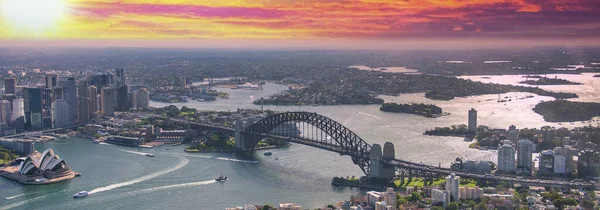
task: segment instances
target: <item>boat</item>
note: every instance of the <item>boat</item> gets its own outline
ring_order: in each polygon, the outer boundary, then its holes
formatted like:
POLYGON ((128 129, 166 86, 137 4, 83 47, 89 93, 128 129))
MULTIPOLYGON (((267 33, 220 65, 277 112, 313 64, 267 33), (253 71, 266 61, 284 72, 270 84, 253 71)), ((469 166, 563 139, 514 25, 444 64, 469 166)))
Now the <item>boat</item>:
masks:
POLYGON ((272 155, 272 152, 271 151, 267 151, 263 153, 265 154, 264 155, 268 156, 272 155))
POLYGON ((77 198, 86 197, 88 196, 88 192, 86 191, 82 191, 74 194, 73 198, 77 198))
POLYGON ((48 180, 45 178, 39 178, 34 180, 36 181, 34 182, 43 182, 48 180))
POLYGON ((97 140, 94 140, 93 143, 95 144, 99 144, 101 142, 97 140))
POLYGON ((228 180, 228 177, 225 176, 225 177, 221 175, 221 176, 214 180, 218 182, 223 182, 228 180))
POLYGON ((145 155, 149 157, 155 157, 155 155, 151 153, 146 153, 145 155))
POLYGON ((80 177, 81 175, 81 174, 76 172, 75 175, 75 177, 80 177))
POLYGON ((381 71, 389 70, 387 68, 380 68, 381 71))

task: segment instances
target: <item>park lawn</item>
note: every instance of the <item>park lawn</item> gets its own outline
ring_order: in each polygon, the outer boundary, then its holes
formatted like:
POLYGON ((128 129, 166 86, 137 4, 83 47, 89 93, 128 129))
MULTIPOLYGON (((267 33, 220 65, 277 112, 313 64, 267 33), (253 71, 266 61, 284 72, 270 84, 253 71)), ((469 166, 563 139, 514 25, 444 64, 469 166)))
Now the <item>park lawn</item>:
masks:
MULTIPOLYGON (((422 178, 413 178, 412 182, 408 183, 408 178, 405 178, 405 187, 422 187, 424 186, 424 182, 422 178)), ((460 187, 462 187, 466 186, 470 188, 472 188, 476 187, 476 182, 473 180, 466 180, 462 179, 461 182, 460 187)), ((432 186, 439 186, 446 181, 444 180, 446 179, 434 179, 432 186)), ((400 180, 395 180, 394 183, 397 186, 401 185, 400 184, 400 180)))
POLYGON ((188 112, 179 112, 181 113, 177 116, 181 116, 179 117, 184 116, 191 116, 195 115, 195 112, 190 111, 188 112))

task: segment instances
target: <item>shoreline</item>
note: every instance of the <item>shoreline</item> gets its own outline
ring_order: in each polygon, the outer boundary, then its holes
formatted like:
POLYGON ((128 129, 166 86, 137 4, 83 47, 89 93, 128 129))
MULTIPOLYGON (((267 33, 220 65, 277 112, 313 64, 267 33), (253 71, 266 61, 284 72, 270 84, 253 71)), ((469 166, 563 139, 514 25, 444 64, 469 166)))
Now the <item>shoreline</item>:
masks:
POLYGON ((274 146, 268 146, 257 148, 256 148, 249 150, 228 149, 224 150, 214 149, 216 150, 206 150, 190 151, 187 149, 184 150, 185 152, 190 153, 221 153, 238 152, 257 151, 271 149, 275 149, 286 148, 292 145, 290 144, 282 146, 280 146, 272 145, 274 146))
POLYGON ((58 177, 52 178, 42 181, 35 181, 36 179, 45 178, 44 176, 29 177, 19 174, 15 166, 11 167, 15 171, 8 171, 6 167, 2 168, 0 171, 0 176, 12 180, 20 182, 21 184, 30 185, 43 185, 56 183, 73 179, 80 174, 74 171, 69 168, 63 171, 57 172, 61 174, 58 177))

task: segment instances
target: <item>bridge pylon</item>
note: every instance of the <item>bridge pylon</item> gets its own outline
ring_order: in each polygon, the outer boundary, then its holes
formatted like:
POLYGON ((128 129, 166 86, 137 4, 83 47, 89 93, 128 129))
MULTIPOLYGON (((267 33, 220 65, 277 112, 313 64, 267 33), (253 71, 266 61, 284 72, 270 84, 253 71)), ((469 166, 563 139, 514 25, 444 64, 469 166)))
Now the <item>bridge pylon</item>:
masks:
POLYGON ((369 178, 374 178, 388 181, 395 177, 395 166, 386 166, 381 162, 384 160, 393 160, 395 153, 393 144, 391 142, 387 142, 384 144, 383 153, 382 150, 381 145, 377 144, 373 144, 371 148, 370 155, 370 163, 369 178))
POLYGON ((234 146, 236 149, 243 150, 247 150, 246 145, 244 140, 244 136, 242 132, 244 131, 244 123, 243 119, 239 118, 237 118, 234 123, 234 127, 235 135, 234 133, 235 142, 234 146))

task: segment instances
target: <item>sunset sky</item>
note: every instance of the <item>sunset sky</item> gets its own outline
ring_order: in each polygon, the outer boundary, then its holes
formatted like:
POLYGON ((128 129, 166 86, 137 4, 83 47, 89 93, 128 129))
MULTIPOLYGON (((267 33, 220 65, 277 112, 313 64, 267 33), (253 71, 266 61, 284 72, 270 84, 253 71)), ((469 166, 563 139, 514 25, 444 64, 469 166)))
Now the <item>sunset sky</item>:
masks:
POLYGON ((116 0, 0 0, 0 45, 13 45, 37 43, 46 43, 80 45, 108 45, 157 46, 175 44, 183 46, 253 45, 300 46, 309 44, 330 46, 354 44, 358 45, 387 46, 391 43, 438 45, 444 43, 456 45, 506 43, 541 45, 598 45, 600 41, 600 1, 596 0, 227 0, 116 0))

